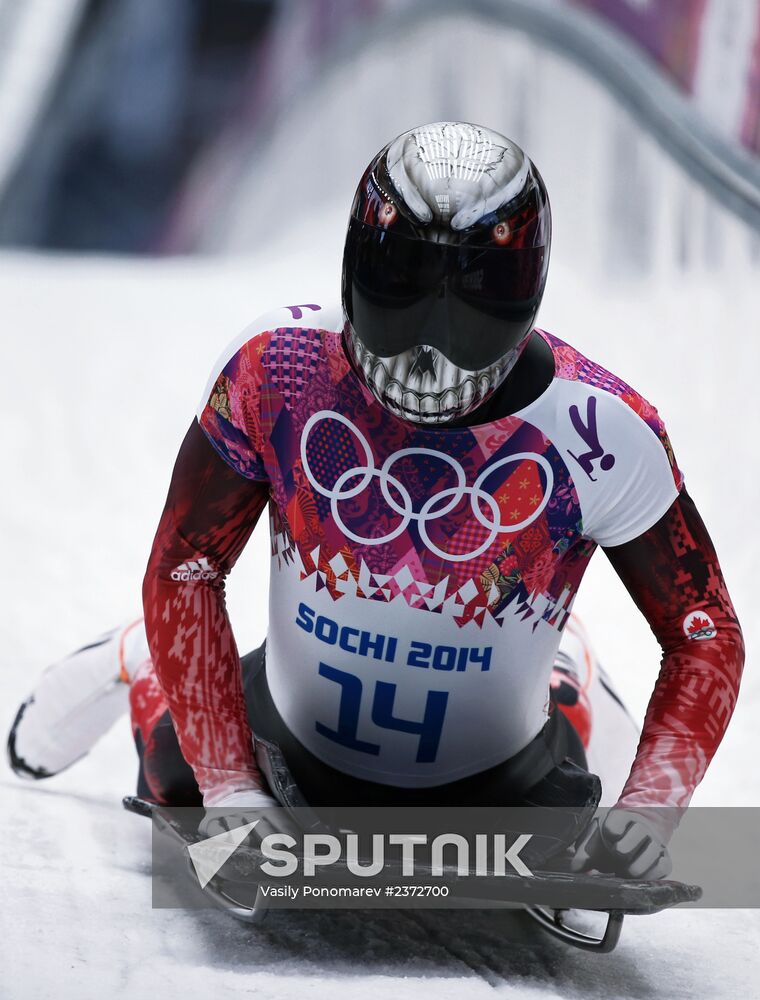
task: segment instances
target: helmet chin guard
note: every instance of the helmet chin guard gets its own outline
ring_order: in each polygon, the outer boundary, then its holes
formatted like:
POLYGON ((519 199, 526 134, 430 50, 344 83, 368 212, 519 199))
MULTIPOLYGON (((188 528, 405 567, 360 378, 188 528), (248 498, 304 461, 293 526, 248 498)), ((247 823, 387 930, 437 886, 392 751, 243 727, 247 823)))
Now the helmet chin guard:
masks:
POLYGON ((443 424, 471 413, 502 383, 516 363, 530 335, 543 293, 549 258, 551 222, 548 198, 540 175, 521 149, 505 137, 480 126, 456 122, 428 124, 403 134, 381 150, 365 171, 354 199, 344 252, 342 289, 346 348, 358 373, 381 404, 400 418, 421 424, 443 424))
POLYGON ((430 425, 446 423, 469 414, 486 401, 507 376, 519 358, 527 340, 487 367, 472 372, 454 365, 438 348, 427 345, 417 345, 399 354, 385 357, 375 355, 363 346, 348 322, 344 333, 346 345, 355 367, 372 393, 384 407, 402 419, 415 423, 430 425))

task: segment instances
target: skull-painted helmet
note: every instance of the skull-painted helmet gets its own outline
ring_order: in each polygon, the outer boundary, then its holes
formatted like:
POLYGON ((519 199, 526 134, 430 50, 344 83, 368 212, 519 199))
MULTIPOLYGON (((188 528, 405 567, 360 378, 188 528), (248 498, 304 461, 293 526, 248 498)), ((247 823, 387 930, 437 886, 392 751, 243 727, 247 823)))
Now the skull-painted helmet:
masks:
POLYGON ((542 297, 549 260, 551 221, 548 197, 540 175, 528 157, 513 142, 488 128, 460 122, 441 122, 421 126, 403 134, 381 150, 364 173, 353 203, 344 252, 342 286, 346 347, 356 369, 378 400, 398 417, 421 424, 445 423, 471 412, 493 393, 514 366, 531 332, 542 297))

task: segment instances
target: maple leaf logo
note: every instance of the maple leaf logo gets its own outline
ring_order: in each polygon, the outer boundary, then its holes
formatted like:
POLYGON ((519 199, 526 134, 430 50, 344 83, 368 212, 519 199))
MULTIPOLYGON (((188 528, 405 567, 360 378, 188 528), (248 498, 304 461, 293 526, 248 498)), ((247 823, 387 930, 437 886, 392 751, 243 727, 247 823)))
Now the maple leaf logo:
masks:
POLYGON ((695 616, 688 627, 689 632, 692 633, 705 629, 709 629, 711 627, 711 623, 709 619, 695 616))
POLYGON ((709 615, 705 613, 701 614, 694 612, 687 616, 683 623, 684 632, 688 638, 700 640, 713 638, 717 631, 713 622, 709 615))

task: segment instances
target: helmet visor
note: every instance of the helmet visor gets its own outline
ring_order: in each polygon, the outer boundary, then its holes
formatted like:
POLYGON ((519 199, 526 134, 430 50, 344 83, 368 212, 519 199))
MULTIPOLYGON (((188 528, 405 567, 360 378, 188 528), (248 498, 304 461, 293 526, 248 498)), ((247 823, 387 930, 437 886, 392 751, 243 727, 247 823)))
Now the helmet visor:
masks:
POLYGON ((524 249, 454 245, 404 237, 352 219, 349 226, 344 263, 344 303, 355 333, 367 349, 379 356, 397 355, 420 343, 438 348, 453 364, 473 372, 492 364, 517 345, 530 332, 540 303, 548 262, 548 250, 544 247, 524 249))

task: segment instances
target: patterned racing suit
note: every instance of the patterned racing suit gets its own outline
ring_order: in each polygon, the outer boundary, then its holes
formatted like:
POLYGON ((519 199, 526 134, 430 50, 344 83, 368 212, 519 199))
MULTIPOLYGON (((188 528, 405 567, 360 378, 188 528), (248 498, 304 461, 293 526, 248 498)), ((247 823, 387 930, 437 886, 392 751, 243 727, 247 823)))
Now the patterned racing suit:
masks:
POLYGON ((662 663, 620 805, 685 807, 720 743, 736 701, 743 660, 742 636, 712 543, 685 486, 658 412, 631 387, 554 336, 537 330, 554 353, 554 378, 541 396, 516 413, 477 426, 428 428, 401 421, 380 405, 354 371, 344 352, 339 311, 312 304, 287 307, 261 317, 231 345, 214 368, 199 410, 179 453, 142 589, 151 659, 180 743, 208 806, 231 792, 261 786, 242 694, 238 653, 225 608, 224 581, 268 503, 272 552, 266 673, 273 701, 290 731, 311 754, 347 775, 402 788, 427 788, 479 773, 522 750, 547 722, 550 674, 573 601, 592 553, 601 545, 662 646, 662 663))

